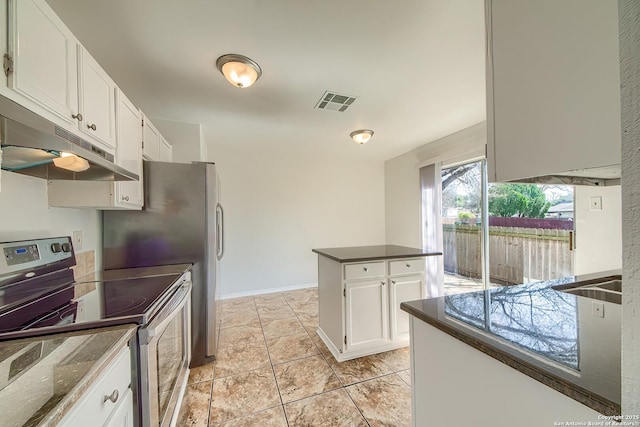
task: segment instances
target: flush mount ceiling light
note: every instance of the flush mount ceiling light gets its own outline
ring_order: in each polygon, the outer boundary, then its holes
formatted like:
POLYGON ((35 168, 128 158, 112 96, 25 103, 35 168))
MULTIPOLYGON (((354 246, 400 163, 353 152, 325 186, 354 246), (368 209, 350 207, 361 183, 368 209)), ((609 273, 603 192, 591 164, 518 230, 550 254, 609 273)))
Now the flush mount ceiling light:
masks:
POLYGON ((262 73, 260 66, 256 62, 245 56, 234 54, 228 54, 218 57, 216 64, 218 69, 232 85, 241 88, 249 87, 255 83, 260 77, 262 73))
POLYGON ((374 133, 372 130, 366 129, 359 129, 361 130, 357 130, 350 133, 350 136, 354 141, 355 142, 359 144, 364 144, 368 142, 370 140, 374 133))

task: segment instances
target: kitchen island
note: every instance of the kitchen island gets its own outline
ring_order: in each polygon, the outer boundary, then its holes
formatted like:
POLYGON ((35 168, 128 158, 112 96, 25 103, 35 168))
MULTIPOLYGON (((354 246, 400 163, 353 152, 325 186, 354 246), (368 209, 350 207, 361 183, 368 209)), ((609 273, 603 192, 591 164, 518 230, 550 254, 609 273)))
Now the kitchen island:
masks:
MULTIPOLYGON (((579 425, 566 422, 603 423, 589 425, 604 425, 620 414, 621 390, 620 346, 621 342, 621 305, 560 292, 552 287, 595 278, 583 276, 442 297, 402 303, 401 308, 411 315, 412 405, 414 425, 527 426, 579 425)), ((628 420, 633 425, 640 425, 640 420, 628 420)))
POLYGON ((430 252, 414 248, 391 245, 312 249, 318 255, 319 327, 317 332, 338 362, 406 346, 409 342, 409 316, 400 310, 401 302, 425 297, 425 276, 427 257, 443 255, 439 252, 430 252))
MULTIPOLYGON (((108 420, 114 423, 120 419, 133 423, 133 402, 131 388, 131 354, 127 343, 135 336, 137 325, 111 327, 0 342, 0 368, 3 376, 0 385, 0 424, 4 426, 50 426, 101 425, 108 420)), ((121 423, 117 425, 131 425, 121 423)))

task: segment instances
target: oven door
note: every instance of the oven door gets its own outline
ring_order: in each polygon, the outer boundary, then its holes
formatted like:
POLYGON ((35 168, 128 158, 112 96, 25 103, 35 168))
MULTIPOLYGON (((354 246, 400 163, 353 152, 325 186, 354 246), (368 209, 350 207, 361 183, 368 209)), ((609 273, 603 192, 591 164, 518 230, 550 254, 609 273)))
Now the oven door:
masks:
POLYGON ((167 426, 175 424, 177 414, 186 386, 189 370, 191 346, 191 281, 187 279, 180 286, 174 295, 160 312, 150 323, 139 330, 140 356, 140 395, 142 426, 167 426))

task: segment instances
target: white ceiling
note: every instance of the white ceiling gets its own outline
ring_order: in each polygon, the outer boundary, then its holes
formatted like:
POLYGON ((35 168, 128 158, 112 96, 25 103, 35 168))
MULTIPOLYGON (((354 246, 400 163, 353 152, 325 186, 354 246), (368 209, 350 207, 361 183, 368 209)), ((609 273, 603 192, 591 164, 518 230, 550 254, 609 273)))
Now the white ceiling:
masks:
POLYGON ((229 148, 254 152, 283 150, 303 156, 340 156, 347 159, 385 160, 484 120, 485 116, 484 43, 484 0, 271 0, 48 0, 52 7, 134 103, 149 116, 203 125, 207 141, 229 148), (245 89, 233 88, 215 68, 216 58, 227 53, 244 54, 259 63, 263 70, 262 78, 253 86, 245 89), (313 109, 325 90, 357 96, 355 103, 344 113, 313 109), (349 139, 349 133, 359 127, 375 130, 374 138, 365 146, 358 146, 349 139))

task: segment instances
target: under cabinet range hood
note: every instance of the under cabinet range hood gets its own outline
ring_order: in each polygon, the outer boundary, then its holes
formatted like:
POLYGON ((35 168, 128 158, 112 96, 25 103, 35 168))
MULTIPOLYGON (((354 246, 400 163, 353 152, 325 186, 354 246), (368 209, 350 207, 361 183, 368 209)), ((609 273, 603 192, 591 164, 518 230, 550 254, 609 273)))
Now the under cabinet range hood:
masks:
POLYGON ((511 182, 530 183, 560 185, 573 185, 596 186, 605 186, 620 185, 621 173, 621 165, 611 165, 608 166, 574 170, 566 172, 528 178, 510 180, 511 182))
POLYGON ((0 167, 5 170, 50 180, 118 181, 138 180, 139 176, 124 169, 114 163, 114 156, 34 113, 5 97, 0 95, 0 146, 2 151, 0 167))

